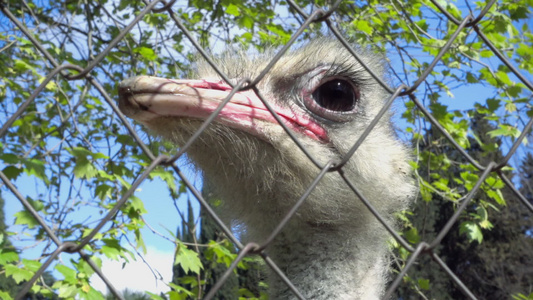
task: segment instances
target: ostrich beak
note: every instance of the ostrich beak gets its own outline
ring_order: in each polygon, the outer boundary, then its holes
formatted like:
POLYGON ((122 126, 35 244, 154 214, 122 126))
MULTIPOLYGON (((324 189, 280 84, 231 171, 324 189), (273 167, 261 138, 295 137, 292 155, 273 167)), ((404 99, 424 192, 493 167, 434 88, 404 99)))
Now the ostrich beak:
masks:
MULTIPOLYGON (((222 81, 210 80, 176 80, 147 76, 139 76, 123 80, 119 86, 119 107, 124 114, 148 126, 152 120, 162 117, 184 117, 200 119, 207 119, 230 94, 232 87, 222 81)), ((272 125, 279 126, 279 124, 253 90, 236 92, 216 117, 215 121, 234 128, 268 139, 265 132, 265 125, 272 125)), ((327 142, 327 133, 317 122, 294 110, 271 105, 285 125, 292 130, 303 134, 315 140, 322 142, 327 142)))

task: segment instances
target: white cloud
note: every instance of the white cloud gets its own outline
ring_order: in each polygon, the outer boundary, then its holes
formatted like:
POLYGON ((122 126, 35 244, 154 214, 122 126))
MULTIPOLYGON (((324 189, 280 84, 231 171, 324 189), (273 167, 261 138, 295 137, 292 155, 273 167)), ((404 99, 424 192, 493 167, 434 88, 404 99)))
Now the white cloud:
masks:
MULTIPOLYGON (((152 248, 148 247, 147 254, 143 256, 146 262, 142 261, 138 256, 136 261, 131 261, 123 266, 122 262, 110 260, 106 258, 102 258, 102 271, 107 278, 120 293, 126 289, 133 291, 147 291, 158 294, 162 292, 166 292, 170 289, 165 283, 170 282, 172 278, 172 268, 174 256, 174 252, 165 252, 152 248)), ((91 277, 91 286, 105 294, 107 293, 107 287, 103 281, 96 274, 91 277)))

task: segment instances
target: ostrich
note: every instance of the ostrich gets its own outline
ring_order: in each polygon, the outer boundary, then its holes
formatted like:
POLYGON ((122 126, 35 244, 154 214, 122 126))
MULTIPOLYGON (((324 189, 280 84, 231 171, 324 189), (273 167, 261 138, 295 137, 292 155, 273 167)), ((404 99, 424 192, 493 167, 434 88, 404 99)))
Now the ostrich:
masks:
MULTIPOLYGON (((295 144, 262 103, 252 90, 237 92, 208 128, 188 150, 188 157, 213 186, 215 197, 222 200, 221 215, 235 228, 240 228, 242 238, 247 241, 263 242, 307 188, 320 171, 295 144)), ((350 189, 337 172, 331 172, 325 176, 283 230, 265 250, 307 299, 377 299, 383 295, 388 265, 387 235, 383 227, 350 189)), ((283 56, 257 85, 259 91, 314 158, 323 164, 332 159, 341 159, 359 137, 381 108, 388 96, 371 76, 338 42, 323 38, 311 42, 283 56)), ((198 63, 198 80, 178 80, 141 76, 124 80, 119 86, 119 107, 124 114, 138 121, 155 133, 182 146, 232 89, 205 63, 198 63)), ((383 117, 343 168, 344 173, 356 187, 390 223, 394 223, 392 214, 406 208, 415 189, 410 174, 408 149, 395 137, 388 114, 383 117)), ((224 54, 216 62, 235 83, 241 78, 255 78, 273 57, 273 50, 265 54, 250 58, 240 54, 224 54)), ((295 296, 275 274, 269 277, 270 299, 291 299, 295 296)), ((378 73, 383 73, 380 59, 368 54, 367 64, 378 73)))

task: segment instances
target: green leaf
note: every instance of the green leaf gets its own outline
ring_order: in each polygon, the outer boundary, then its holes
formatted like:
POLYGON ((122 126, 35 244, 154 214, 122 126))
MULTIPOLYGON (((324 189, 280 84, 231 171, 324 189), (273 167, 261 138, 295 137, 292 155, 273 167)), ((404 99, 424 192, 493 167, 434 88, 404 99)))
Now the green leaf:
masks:
POLYGON ((500 124, 498 126, 499 128, 488 132, 487 134, 491 137, 508 136, 517 138, 520 134, 520 131, 515 127, 510 125, 500 124))
POLYGON ((509 77, 508 74, 502 71, 497 71, 495 75, 497 79, 503 83, 503 84, 507 86, 511 86, 513 83, 509 77))
POLYGON ((521 56, 529 56, 527 57, 533 56, 533 47, 524 43, 520 43, 522 44, 519 44, 517 49, 516 50, 517 54, 518 54, 521 56))
POLYGON ((178 285, 171 282, 169 285, 172 289, 173 290, 169 293, 170 297, 171 300, 176 299, 188 299, 187 295, 191 297, 195 295, 190 291, 178 285))
POLYGON ((495 55, 494 54, 491 50, 483 50, 480 52, 480 56, 483 58, 489 58, 495 55))
POLYGON ((176 192, 177 189, 176 184, 176 180, 173 173, 161 167, 157 167, 149 175, 151 179, 158 177, 162 179, 168 186, 171 190, 171 191, 176 192))
POLYGON ((433 182, 432 185, 436 188, 442 191, 446 191, 450 190, 447 183, 445 179, 441 178, 441 180, 433 182))
POLYGON ((18 212, 14 214, 15 218, 15 224, 18 225, 24 225, 28 226, 28 228, 32 229, 36 226, 40 225, 38 221, 35 219, 31 213, 25 210, 18 212))
POLYGON ((119 243, 118 240, 110 239, 102 239, 105 244, 101 249, 102 253, 107 257, 113 260, 117 260, 121 255, 122 251, 122 248, 119 243))
POLYGON ((143 201, 140 198, 133 196, 129 198, 131 199, 130 200, 131 206, 133 209, 141 214, 143 214, 147 212, 144 206, 144 205, 143 201))
POLYGON ((501 101, 494 99, 487 99, 486 101, 488 108, 491 112, 495 112, 501 105, 501 101))
POLYGON ((489 186, 494 189, 501 189, 505 187, 506 186, 502 179, 499 177, 489 176, 485 181, 485 183, 489 186))
POLYGON ((232 15, 236 17, 240 16, 240 12, 238 6, 237 6, 233 4, 230 4, 226 7, 225 12, 228 14, 232 15))
POLYGON ((13 299, 8 292, 0 291, 0 299, 5 300, 13 300, 13 299))
POLYGON ((75 148, 71 148, 67 149, 71 154, 78 158, 83 158, 92 157, 96 159, 108 159, 110 158, 106 155, 102 153, 94 153, 83 147, 73 147, 75 148))
POLYGON ((240 26, 250 30, 252 30, 254 26, 254 19, 247 15, 245 15, 240 18, 239 17, 238 23, 240 26))
POLYGON ((510 112, 511 113, 515 112, 516 110, 517 112, 517 108, 515 104, 511 102, 507 102, 505 106, 506 111, 510 112))
POLYGON ((106 184, 99 184, 95 189, 95 197, 99 198, 100 200, 104 200, 111 197, 114 189, 110 186, 106 184))
POLYGON ((152 293, 148 291, 145 292, 149 295, 151 300, 165 300, 167 299, 162 297, 162 296, 152 293))
POLYGON ((76 274, 78 273, 74 270, 64 265, 60 264, 59 264, 54 268, 64 276, 64 281, 69 283, 71 284, 75 284, 77 283, 77 279, 76 274))
POLYGON ((371 35, 373 31, 373 28, 369 22, 365 20, 357 20, 353 22, 356 29, 357 30, 365 33, 369 35, 371 35))
POLYGON ((476 241, 479 243, 481 243, 483 239, 483 235, 479 225, 471 221, 465 221, 460 224, 460 231, 459 229, 460 234, 465 234, 467 237, 469 241, 476 241))
POLYGON ((425 183, 420 185, 420 193, 424 201, 427 202, 431 201, 433 197, 432 196, 432 190, 429 188, 430 184, 423 180, 421 180, 421 183, 425 183))
POLYGON ((23 172, 24 170, 14 166, 7 166, 7 167, 2 170, 2 171, 10 180, 14 180, 18 178, 23 172))
POLYGON ((462 172, 461 171, 460 176, 464 181, 463 183, 466 189, 469 191, 473 188, 479 177, 479 176, 474 173, 468 172, 462 172))
POLYGON ((430 280, 428 279, 418 279, 418 284, 421 289, 426 290, 430 290, 430 280))
POLYGON ((38 270, 42 265, 42 263, 38 261, 34 260, 24 259, 22 261, 26 269, 31 271, 34 272, 38 271, 38 270))
POLYGON ((467 72, 466 79, 468 83, 476 83, 480 81, 475 76, 475 74, 474 76, 471 72, 467 72))
POLYGON ((517 295, 512 295, 513 299, 516 300, 533 300, 533 292, 531 293, 527 296, 521 293, 515 294, 517 295))
POLYGON ((44 201, 38 200, 33 200, 32 198, 28 197, 27 196, 27 200, 34 209, 38 212, 43 210, 45 206, 43 202, 44 201))
POLYGON ((10 249, 7 249, 3 248, 5 249, 0 249, 0 265, 4 265, 10 262, 17 262, 19 259, 18 253, 14 250, 10 249))
POLYGON ((61 298, 72 298, 77 295, 78 291, 78 287, 76 285, 66 284, 58 282, 55 282, 59 284, 54 284, 53 287, 54 288, 58 289, 59 294, 57 295, 61 298))
MULTIPOLYGON (((56 91, 58 88, 57 84, 52 80, 53 81, 49 81, 46 85, 45 88, 50 91, 56 91)), ((42 77, 38 79, 39 84, 41 84, 47 78, 43 77, 42 77)))
POLYGON ((35 68, 29 64, 24 60, 15 60, 14 66, 14 70, 21 73, 25 73, 29 70, 31 70, 35 72, 35 68))
POLYGON ((409 242, 412 244, 417 244, 420 240, 420 236, 419 236, 417 228, 413 227, 410 228, 410 229, 404 232, 404 235, 408 242, 409 242))
POLYGON ((45 173, 45 166, 43 161, 36 159, 27 159, 29 160, 24 160, 23 163, 25 167, 24 171, 29 175, 33 175, 42 180, 47 184, 49 184, 49 180, 45 173))
POLYGON ((205 252, 205 256, 211 261, 216 260, 217 263, 224 263, 228 268, 232 262, 233 262, 237 255, 230 250, 225 243, 219 243, 215 241, 210 241, 208 249, 205 252))
POLYGON ((95 177, 98 172, 97 170, 87 158, 83 157, 78 157, 76 160, 76 164, 73 171, 74 171, 74 175, 79 178, 87 178, 87 179, 95 177))
POLYGON ((198 274, 203 267, 203 266, 198 256, 198 253, 192 250, 188 249, 183 245, 179 245, 177 248, 177 252, 175 260, 173 265, 180 265, 187 275, 191 271, 194 273, 198 274))
POLYGON ((157 57, 157 56, 153 49, 146 47, 138 47, 133 50, 134 52, 139 54, 147 60, 152 61, 158 58, 157 57))
POLYGON ((500 189, 496 189, 496 190, 491 189, 486 191, 485 191, 487 195, 488 196, 492 199, 496 201, 500 206, 505 206, 506 204, 506 202, 500 189))
POLYGON ((19 158, 15 154, 9 153, 5 153, 0 155, 0 159, 4 161, 7 164, 16 164, 20 162, 19 158))
POLYGON ((23 268, 19 268, 16 266, 9 264, 4 266, 5 270, 5 275, 10 276, 14 279, 17 284, 21 283, 21 282, 30 280, 34 274, 34 272, 32 272, 23 268))
POLYGON ((95 300, 103 300, 107 299, 102 295, 102 293, 96 290, 86 283, 83 284, 85 285, 81 288, 85 293, 85 294, 78 295, 82 298, 80 299, 95 300))

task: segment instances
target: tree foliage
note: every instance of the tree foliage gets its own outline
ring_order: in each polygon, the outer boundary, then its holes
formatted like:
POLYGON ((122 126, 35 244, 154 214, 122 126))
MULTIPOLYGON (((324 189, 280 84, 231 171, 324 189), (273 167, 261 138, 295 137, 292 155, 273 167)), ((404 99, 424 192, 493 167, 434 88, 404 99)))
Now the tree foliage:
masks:
MULTIPOLYGON (((198 52, 172 18, 178 19, 207 52, 216 53, 229 46, 256 52, 264 51, 266 47, 284 45, 306 19, 285 1, 189 1, 172 3, 173 15, 164 10, 147 13, 115 46, 107 47, 146 5, 141 1, 0 1, 0 62, 0 125, 9 125, 0 137, 0 170, 62 241, 78 241, 89 234, 101 216, 110 210, 152 161, 126 130, 107 100, 116 98, 116 86, 124 78, 141 74, 152 74, 162 77, 183 77, 191 74, 198 52), (96 58, 98 63, 79 79, 69 80, 61 75, 54 76, 20 114, 15 114, 56 66, 70 64, 86 68, 96 58), (7 17, 7 12, 21 23, 20 27, 7 17), (6 123, 15 115, 14 123, 6 123)), ((533 114, 532 91, 495 54, 471 27, 462 30, 415 92, 416 96, 457 144, 481 164, 503 159, 533 114), (476 128, 474 116, 484 125, 483 129, 476 128)), ((426 0, 390 1, 342 1, 328 22, 337 28, 346 39, 362 48, 381 54, 391 70, 388 80, 392 86, 414 84, 458 28, 434 3, 426 0)), ((476 276, 464 272, 469 287, 476 286, 481 279, 491 281, 499 291, 517 293, 519 287, 511 289, 501 278, 514 279, 506 270, 503 277, 487 278, 509 261, 505 255, 518 256, 524 248, 513 243, 531 243, 531 214, 495 173, 491 173, 437 251, 445 258, 460 251, 461 262, 448 261, 459 275, 461 263, 477 261, 476 276), (511 253, 500 242, 506 240, 511 253)), ((412 244, 430 240, 473 188, 482 173, 474 164, 459 153, 410 99, 405 98, 398 114, 400 136, 413 143, 415 151, 412 165, 421 190, 413 211, 432 211, 431 224, 421 222, 419 213, 406 212, 398 216, 406 228, 402 235, 412 244)), ((530 26, 532 1, 528 0, 502 0, 491 6, 478 24, 479 31, 531 82, 533 72, 533 36, 530 26)), ((146 251, 143 232, 148 227, 143 199, 133 196, 83 249, 99 266, 102 257, 129 263, 135 255, 146 251)), ((25 249, 23 253, 7 250, 5 239, 0 253, 0 268, 18 284, 31 278, 56 246, 36 219, 24 209, 15 214, 15 226, 8 234, 18 237, 14 247, 25 249), (43 255, 25 256, 30 246, 43 255), (24 237, 32 242, 19 242, 24 237)), ((35 286, 32 293, 50 296, 52 292, 62 298, 104 299, 104 295, 92 287, 90 279, 94 272, 83 259, 74 257, 58 261, 53 268, 62 277, 49 288, 35 286)), ((210 260, 199 260, 196 249, 169 233, 165 238, 176 245, 176 263, 198 282, 169 282, 169 297, 174 299, 202 297, 194 286, 203 285, 200 274, 210 260)), ((531 203, 531 157, 526 138, 509 164, 520 172, 512 176, 510 167, 504 169, 531 203)), ((423 294, 431 288, 457 289, 445 275, 441 281, 430 280, 422 272, 405 279, 407 292, 423 294)), ((436 2, 457 19, 479 15, 487 5, 486 1, 459 3, 445 0, 436 2)), ((170 199, 177 201, 186 190, 169 168, 157 167, 148 178, 166 183, 170 199)), ((176 153, 175 147, 143 133, 143 127, 133 125, 154 155, 176 153)), ((333 35, 325 22, 312 23, 297 39, 298 44, 319 35, 333 35)), ((297 0, 297 4, 307 15, 319 7, 332 8, 330 1, 297 0)), ((396 244, 398 268, 403 267, 409 253, 396 244)), ((1 187, 3 194, 13 194, 5 182, 1 187)), ((76 74, 80 72, 67 69, 62 74, 76 74)), ((526 297, 530 291, 523 285, 522 294, 526 297)), ((14 296, 0 291, 6 300, 14 296)), ((512 269, 512 276, 523 274, 512 269)))
MULTIPOLYGON (((506 201, 505 206, 492 203, 487 195, 479 195, 478 204, 470 206, 466 213, 468 218, 475 220, 454 225, 450 233, 446 235, 438 247, 438 251, 452 272, 480 299, 505 299, 511 295, 529 291, 533 285, 531 269, 529 261, 533 260, 533 240, 526 230, 531 227, 530 215, 507 185, 501 187, 502 196, 506 201), (466 231, 465 226, 480 226, 470 231, 466 231)), ((409 273, 405 280, 410 283, 399 289, 398 296, 404 299, 418 299, 412 293, 413 288, 429 299, 457 299, 465 297, 462 293, 448 277, 446 273, 432 262, 430 257, 423 257, 409 273)), ((412 220, 416 233, 410 232, 410 235, 423 240, 433 240, 455 212, 455 205, 443 196, 436 195, 431 201, 421 203, 414 208, 412 220)), ((484 166, 491 161, 499 161, 504 157, 500 149, 488 152, 483 150, 486 146, 501 144, 501 140, 487 135, 494 128, 484 116, 474 111, 469 111, 471 119, 469 126, 473 132, 473 136, 469 137, 470 146, 466 151, 484 166)), ((444 172, 439 172, 451 179, 461 176, 459 167, 453 164, 444 172)), ((460 161, 464 159, 455 148, 443 150, 452 161, 460 161)), ((421 171, 422 177, 429 178, 434 171, 425 166, 421 171)), ((438 139, 442 136, 437 132, 432 132, 427 135, 427 139, 438 139)), ((452 181, 449 187, 457 189, 464 188, 461 183, 452 181)), ((521 174, 526 177, 532 170, 525 170, 521 174)), ((514 176, 508 170, 506 176, 514 176)))
MULTIPOLYGON (((0 193, 0 252, 1 258, 5 263, 17 257, 17 250, 10 241, 5 221, 4 206, 5 202, 0 193)), ((24 281, 21 282, 17 280, 18 276, 7 276, 8 270, 2 269, 0 272, 0 298, 6 298, 10 295, 15 295, 23 288, 24 281)), ((47 287, 54 285, 55 279, 49 271, 45 271, 38 283, 43 288, 48 289, 48 290, 35 294, 31 292, 21 299, 28 300, 58 299, 47 287)))
MULTIPOLYGON (((196 294, 207 294, 223 276, 232 262, 237 257, 235 248, 208 214, 201 210, 199 218, 199 224, 197 225, 190 201, 187 218, 178 229, 177 237, 183 242, 196 246, 196 250, 199 254, 203 268, 200 272, 188 272, 181 264, 176 264, 173 269, 173 283, 184 286, 189 290, 195 291, 196 294), (189 276, 190 273, 197 276, 189 276)), ((229 277, 215 295, 215 299, 235 299, 242 297, 249 299, 264 299, 266 295, 261 260, 252 257, 248 257, 238 264, 237 268, 229 277)), ((209 188, 204 185, 203 193, 204 197, 210 198, 209 188)))

